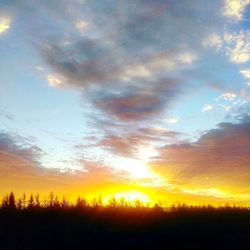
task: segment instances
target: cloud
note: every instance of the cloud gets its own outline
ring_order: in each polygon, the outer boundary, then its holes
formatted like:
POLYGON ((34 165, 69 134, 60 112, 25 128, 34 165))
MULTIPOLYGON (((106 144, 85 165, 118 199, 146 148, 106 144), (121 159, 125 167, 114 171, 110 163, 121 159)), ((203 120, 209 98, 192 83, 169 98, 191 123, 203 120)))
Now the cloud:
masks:
POLYGON ((222 17, 212 10, 221 3, 214 3, 205 7, 203 2, 195 0, 184 6, 180 3, 160 0, 155 1, 121 2, 106 0, 104 2, 94 1, 81 2, 77 1, 38 1, 34 3, 26 1, 24 3, 14 2, 8 6, 9 12, 16 16, 17 23, 33 46, 39 51, 42 58, 49 68, 50 73, 46 75, 49 85, 58 87, 65 86, 79 90, 88 102, 101 111, 124 121, 138 120, 158 114, 178 98, 191 84, 187 72, 200 58, 202 40, 207 33, 212 32, 222 25, 222 17), (135 91, 132 95, 126 88, 131 88, 135 91), (167 86, 159 89, 159 83, 167 86), (178 79, 177 75, 182 75, 184 79, 178 79), (207 10, 212 15, 206 16, 207 10), (38 29, 37 36, 33 35, 38 29), (108 100, 104 98, 109 97, 113 100, 108 100), (171 84, 168 79, 172 79, 171 84))
POLYGON ((241 30, 237 32, 231 32, 226 29, 226 30, 223 35, 219 35, 215 33, 210 34, 204 39, 202 44, 205 48, 210 47, 215 48, 216 52, 221 51, 227 56, 232 63, 240 64, 245 63, 247 63, 250 59, 250 34, 249 30, 241 30))
POLYGON ((25 192, 27 194, 34 193, 38 193, 42 196, 47 195, 52 191, 60 196, 64 195, 68 195, 72 198, 80 194, 83 195, 89 195, 95 189, 97 196, 103 188, 113 187, 121 185, 124 181, 121 174, 119 175, 118 169, 116 172, 100 163, 91 161, 91 162, 82 159, 79 163, 83 165, 86 171, 64 172, 60 171, 57 169, 50 169, 42 167, 24 159, 20 156, 6 152, 0 150, 0 197, 5 194, 13 190, 18 196, 25 192))
POLYGON ((117 134, 113 133, 107 134, 103 136, 104 137, 94 144, 91 145, 98 148, 100 147, 115 155, 119 155, 123 157, 138 158, 138 152, 143 148, 151 148, 153 151, 153 145, 161 143, 166 142, 166 140, 174 142, 181 136, 181 133, 160 128, 152 128, 146 127, 144 128, 140 128, 136 129, 136 128, 132 131, 124 132, 123 130, 122 134, 118 132, 117 134))
POLYGON ((4 192, 8 192, 21 185, 24 191, 32 191, 32 186, 29 181, 32 179, 33 187, 41 185, 43 178, 44 174, 46 174, 46 170, 41 166, 40 161, 41 157, 44 153, 39 147, 34 144, 32 139, 6 133, 1 132, 0 135, 0 187, 1 191, 0 194, 1 196, 4 192))
POLYGON ((90 192, 99 186, 116 185, 118 183, 122 184, 122 173, 119 174, 119 171, 114 172, 112 169, 100 162, 81 158, 78 162, 84 169, 84 171, 74 170, 76 171, 62 171, 59 169, 51 169, 43 167, 41 163, 41 158, 44 153, 39 147, 34 144, 34 140, 30 138, 26 138, 16 135, 12 135, 2 132, 0 135, 0 197, 8 192, 14 190, 16 194, 21 195, 24 191, 28 194, 32 192, 42 195, 47 195, 52 191, 60 195, 64 194, 66 195, 75 196, 84 190, 90 192))
POLYGON ((9 121, 14 121, 14 117, 12 113, 5 109, 1 109, 0 107, 0 115, 1 119, 7 119, 9 121))
POLYGON ((178 54, 177 56, 178 60, 183 63, 186 64, 191 64, 197 59, 197 55, 196 55, 193 53, 187 52, 183 52, 185 53, 181 53, 178 58, 178 54))
POLYGON ((237 33, 235 32, 231 33, 229 32, 225 32, 224 36, 224 40, 226 44, 225 51, 226 49, 226 54, 229 58, 231 62, 239 64, 241 63, 245 63, 249 61, 250 61, 250 32, 249 30, 243 31, 245 30, 241 30, 241 31, 237 33))
POLYGON ((14 155, 28 161, 29 162, 33 164, 39 164, 39 160, 43 153, 42 149, 41 149, 37 146, 32 144, 32 140, 28 138, 26 138, 18 136, 12 136, 6 133, 0 133, 0 150, 1 152, 5 152, 9 154, 14 155))
POLYGON ((123 136, 109 135, 111 136, 107 136, 100 141, 96 146, 101 147, 116 155, 120 155, 126 157, 133 157, 135 153, 136 148, 142 142, 138 136, 134 135, 127 136, 123 136))
POLYGON ((167 53, 158 53, 157 51, 152 55, 146 57, 143 55, 134 59, 132 55, 125 57, 119 54, 113 47, 114 45, 98 39, 94 39, 84 38, 83 40, 67 44, 60 44, 59 40, 52 44, 53 43, 44 44, 41 48, 41 53, 56 72, 56 74, 65 79, 64 84, 81 89, 81 88, 90 87, 94 85, 102 89, 106 86, 106 87, 115 85, 116 88, 124 88, 124 82, 129 86, 143 85, 140 79, 144 79, 147 81, 146 88, 150 84, 159 81, 159 78, 167 78, 166 74, 172 70, 176 69, 179 70, 185 69, 185 66, 192 64, 196 60, 197 56, 192 52, 185 50, 179 50, 167 53), (138 64, 138 60, 142 61, 138 64))
MULTIPOLYGON (((214 1, 208 4, 198 0, 194 0, 185 5, 176 1, 156 1, 120 2, 109 0, 103 2, 95 1, 42 1, 33 2, 27 1, 14 1, 3 6, 16 18, 17 29, 22 30, 25 41, 31 41, 32 47, 38 50, 50 73, 45 73, 49 85, 58 87, 65 86, 78 89, 84 97, 84 104, 91 104, 94 109, 102 112, 111 119, 115 118, 123 121, 142 120, 159 114, 164 110, 169 110, 171 106, 184 92, 186 96, 192 93, 193 78, 198 78, 199 71, 207 71, 209 65, 202 65, 198 63, 201 56, 205 54, 201 45, 208 34, 214 34, 208 41, 213 46, 220 46, 219 31, 224 28, 225 17, 215 11, 221 8, 223 1, 214 1), (160 89, 159 85, 166 86, 160 89)), ((199 85, 204 85, 204 81, 199 85)))
POLYGON ((82 20, 78 20, 75 24, 76 29, 80 31, 81 32, 83 32, 88 28, 89 24, 87 21, 82 20))
POLYGON ((217 98, 216 97, 216 101, 220 100, 221 99, 229 101, 233 101, 236 97, 237 95, 233 93, 225 93, 221 95, 217 98))
POLYGON ((240 73, 246 78, 250 78, 250 70, 248 69, 244 70, 241 70, 240 73))
POLYGON ((185 142, 177 144, 168 145, 162 148, 160 152, 159 164, 162 175, 171 176, 170 181, 175 182, 181 186, 187 186, 190 188, 198 188, 201 186, 206 189, 209 188, 223 189, 235 193, 239 192, 250 193, 248 182, 250 175, 250 142, 250 116, 245 114, 238 122, 234 123, 227 122, 218 124, 218 128, 209 130, 202 135, 197 141, 191 143, 189 142, 185 142))
POLYGON ((212 110, 214 107, 211 105, 206 105, 202 108, 202 112, 206 112, 212 110))
POLYGON ((222 45, 223 47, 223 41, 220 35, 213 33, 214 34, 209 34, 208 37, 205 38, 203 42, 203 46, 206 47, 215 47, 217 51, 218 50, 221 49, 222 45))
POLYGON ((221 190, 217 188, 211 188, 201 189, 197 188, 199 189, 182 189, 183 192, 200 196, 208 196, 225 199, 230 200, 228 199, 235 200, 233 199, 240 200, 245 200, 245 201, 249 200, 250 196, 249 194, 237 194, 229 193, 225 191, 221 190))
POLYGON ((11 19, 7 17, 1 16, 1 12, 0 15, 0 35, 6 32, 7 32, 7 31, 10 27, 11 23, 11 19))
POLYGON ((58 75, 54 75, 50 74, 47 76, 47 79, 49 83, 50 86, 54 86, 53 87, 62 85, 64 81, 62 77, 58 75))
POLYGON ((246 7, 250 4, 250 0, 224 0, 225 4, 223 9, 223 13, 224 15, 229 17, 236 21, 242 20, 244 11, 245 11, 246 7))
POLYGON ((95 101, 95 106, 116 118, 126 121, 148 119, 158 114, 163 110, 164 106, 170 102, 174 96, 178 95, 179 89, 179 83, 175 80, 167 79, 163 79, 159 82, 151 82, 151 86, 147 81, 144 81, 145 85, 146 85, 143 89, 139 88, 131 88, 131 90, 128 89, 120 94, 109 94, 109 93, 105 96, 104 94, 95 101))
POLYGON ((149 69, 142 65, 138 65, 125 69, 124 75, 121 77, 126 81, 128 81, 134 78, 147 78, 151 76, 152 74, 152 73, 149 69))
POLYGON ((166 122, 172 124, 178 123, 180 119, 177 117, 172 117, 167 119, 166 118, 166 122))

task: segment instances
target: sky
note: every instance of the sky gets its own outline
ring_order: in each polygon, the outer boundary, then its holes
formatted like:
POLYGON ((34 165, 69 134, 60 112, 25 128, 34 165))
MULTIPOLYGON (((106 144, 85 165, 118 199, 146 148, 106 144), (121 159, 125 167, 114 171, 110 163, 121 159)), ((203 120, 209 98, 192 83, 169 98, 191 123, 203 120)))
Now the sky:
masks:
POLYGON ((100 194, 106 197, 113 195, 138 198, 156 202, 198 204, 225 204, 250 205, 250 0, 128 0, 124 1, 106 0, 36 0, 32 1, 0 0, 0 196, 12 191, 18 194, 31 192, 45 194, 51 191, 71 198, 78 196, 93 197, 100 194))

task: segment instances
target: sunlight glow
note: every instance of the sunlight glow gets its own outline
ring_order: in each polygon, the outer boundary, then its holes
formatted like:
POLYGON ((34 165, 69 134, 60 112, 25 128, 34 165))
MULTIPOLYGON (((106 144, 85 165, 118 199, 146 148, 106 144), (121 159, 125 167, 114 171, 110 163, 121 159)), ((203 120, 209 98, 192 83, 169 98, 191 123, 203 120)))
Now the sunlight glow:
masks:
POLYGON ((149 160, 150 158, 158 155, 158 153, 153 146, 141 146, 140 148, 139 146, 138 152, 137 154, 139 159, 145 162, 149 160))
POLYGON ((148 205, 153 202, 152 201, 149 196, 149 195, 140 191, 134 190, 128 190, 130 191, 125 191, 117 192, 113 194, 109 194, 105 196, 103 200, 104 204, 108 205, 109 204, 114 200, 119 204, 120 203, 127 203, 132 206, 140 203, 143 204, 148 204, 148 205))
POLYGON ((127 172, 128 176, 133 179, 137 179, 152 178, 154 175, 151 171, 147 165, 146 165, 141 161, 136 159, 130 158, 120 157, 118 158, 112 158, 110 161, 112 167, 119 170, 127 172))

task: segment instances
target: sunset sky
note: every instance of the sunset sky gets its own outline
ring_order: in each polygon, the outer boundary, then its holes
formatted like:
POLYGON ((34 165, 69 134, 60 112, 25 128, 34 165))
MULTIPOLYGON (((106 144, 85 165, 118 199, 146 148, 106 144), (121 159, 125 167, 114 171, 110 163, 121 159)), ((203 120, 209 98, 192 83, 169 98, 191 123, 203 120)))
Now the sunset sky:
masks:
POLYGON ((71 197, 81 196, 92 197, 101 194, 105 197, 112 195, 140 198, 144 200, 200 204, 204 203, 250 205, 250 0, 50 0, 0 0, 0 196, 12 191, 19 194, 24 192, 46 194, 51 191, 71 197))

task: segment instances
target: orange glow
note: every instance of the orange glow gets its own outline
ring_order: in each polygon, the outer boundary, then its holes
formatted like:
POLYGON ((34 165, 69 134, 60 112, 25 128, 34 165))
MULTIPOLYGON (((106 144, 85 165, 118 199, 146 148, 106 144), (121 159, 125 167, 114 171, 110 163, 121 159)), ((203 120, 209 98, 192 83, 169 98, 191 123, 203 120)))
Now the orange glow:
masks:
POLYGON ((123 191, 105 195, 103 198, 104 205, 108 205, 112 199, 115 199, 118 203, 125 202, 132 206, 137 204, 139 202, 143 204, 144 205, 151 205, 153 201, 152 200, 147 193, 144 193, 140 191, 134 190, 130 190, 126 191, 123 191))
POLYGON ((232 205, 249 206, 249 196, 239 187, 224 187, 212 182, 210 187, 202 183, 200 186, 188 185, 171 181, 174 180, 174 175, 166 171, 164 166, 159 166, 142 164, 142 168, 136 169, 138 165, 131 165, 131 173, 134 168, 135 178, 115 179, 115 175, 104 168, 100 167, 93 168, 92 172, 81 172, 73 174, 67 173, 61 173, 55 170, 45 170, 28 164, 13 155, 1 153, 5 160, 5 164, 2 163, 0 170, 0 199, 12 190, 19 198, 24 192, 28 195, 32 193, 35 194, 39 193, 41 198, 48 196, 51 191, 61 199, 64 195, 69 201, 73 202, 80 196, 90 202, 95 198, 98 199, 101 195, 104 205, 114 197, 119 202, 123 200, 135 206, 135 201, 139 200, 146 205, 152 206, 156 203, 166 206, 173 204, 183 203, 191 205, 196 205, 211 204, 215 206, 225 205, 227 203, 232 205))

